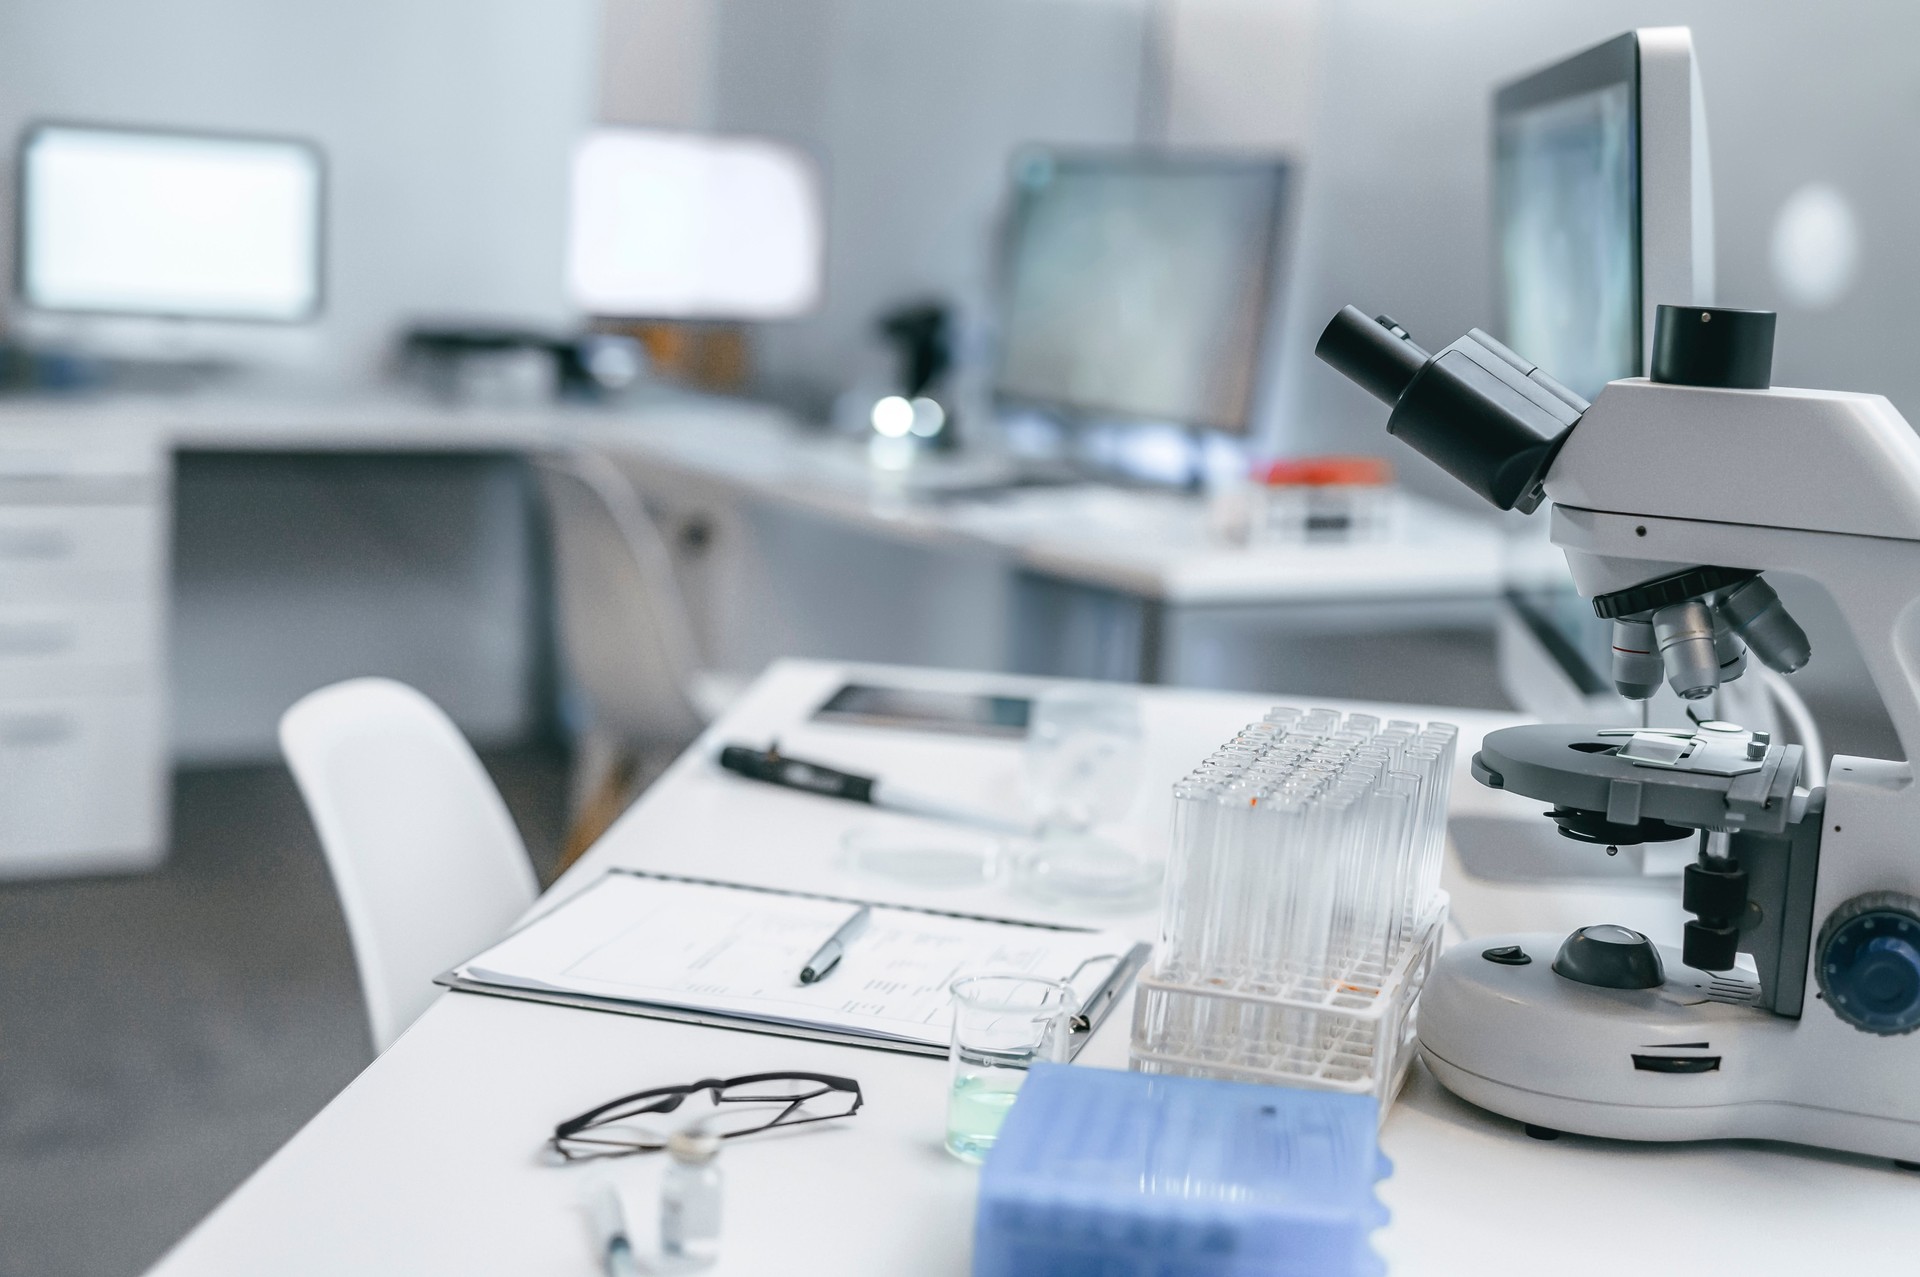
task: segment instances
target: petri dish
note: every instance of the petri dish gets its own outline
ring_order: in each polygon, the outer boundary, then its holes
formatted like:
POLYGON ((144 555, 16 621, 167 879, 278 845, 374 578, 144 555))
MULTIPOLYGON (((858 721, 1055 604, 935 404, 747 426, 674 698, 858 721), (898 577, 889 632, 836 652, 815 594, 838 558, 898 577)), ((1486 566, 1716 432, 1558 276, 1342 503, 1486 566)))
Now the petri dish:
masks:
POLYGON ((842 837, 842 867, 861 874, 922 887, 953 888, 978 887, 996 882, 1001 872, 1003 841, 1000 836, 977 830, 904 822, 866 822, 850 828, 842 837))
POLYGON ((1130 849, 1111 840, 1082 832, 1059 832, 1036 838, 1015 840, 1008 848, 1010 878, 1016 891, 1044 903, 1113 912, 1134 911, 1151 907, 1157 902, 1164 866, 1162 859, 1130 849))

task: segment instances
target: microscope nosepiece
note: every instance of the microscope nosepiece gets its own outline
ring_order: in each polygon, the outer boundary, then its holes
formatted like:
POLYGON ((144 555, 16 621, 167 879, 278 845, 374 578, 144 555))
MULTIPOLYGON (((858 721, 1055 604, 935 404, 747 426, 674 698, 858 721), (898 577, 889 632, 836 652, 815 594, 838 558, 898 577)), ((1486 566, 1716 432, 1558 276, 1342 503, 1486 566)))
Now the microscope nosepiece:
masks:
POLYGON ((1790 674, 1805 666, 1811 657, 1810 643, 1804 631, 1786 609, 1771 586, 1759 577, 1755 577, 1725 592, 1717 606, 1719 614, 1762 662, 1778 673, 1790 674))
POLYGON ((1612 623, 1612 677, 1619 695, 1632 700, 1647 700, 1656 693, 1664 677, 1664 669, 1651 620, 1616 619, 1612 623))
POLYGON ((1663 607, 1653 614, 1652 623, 1661 659, 1671 688, 1681 699, 1694 700, 1711 694, 1720 684, 1720 657, 1715 645, 1715 630, 1712 612, 1706 603, 1696 599, 1663 607))

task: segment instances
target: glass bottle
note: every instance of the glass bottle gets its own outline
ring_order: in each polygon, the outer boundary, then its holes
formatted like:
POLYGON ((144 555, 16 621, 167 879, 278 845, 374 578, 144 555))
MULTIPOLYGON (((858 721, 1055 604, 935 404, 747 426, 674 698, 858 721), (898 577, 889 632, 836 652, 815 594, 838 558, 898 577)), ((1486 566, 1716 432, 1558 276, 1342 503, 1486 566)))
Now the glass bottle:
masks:
POLYGON ((669 1162, 664 1172, 661 1189, 660 1241, 662 1256, 678 1269, 703 1268, 717 1261, 719 1251, 722 1181, 717 1159, 721 1138, 698 1129, 673 1133, 667 1144, 669 1162))

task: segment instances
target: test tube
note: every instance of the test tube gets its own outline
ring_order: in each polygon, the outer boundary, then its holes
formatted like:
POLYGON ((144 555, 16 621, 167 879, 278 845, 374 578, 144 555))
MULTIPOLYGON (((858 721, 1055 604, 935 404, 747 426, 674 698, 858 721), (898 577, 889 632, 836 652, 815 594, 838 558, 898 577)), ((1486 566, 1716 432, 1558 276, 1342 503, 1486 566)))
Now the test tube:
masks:
POLYGON ((1344 725, 1346 730, 1360 732, 1369 737, 1376 733, 1382 725, 1382 720, 1373 715, 1361 713, 1354 713, 1346 716, 1344 725))
POLYGON ((1395 796, 1394 818, 1382 856, 1383 880, 1380 900, 1382 907, 1382 941, 1378 960, 1389 967, 1397 958, 1407 933, 1405 904, 1419 818, 1422 787, 1418 774, 1395 770, 1382 779, 1382 790, 1395 796))
POLYGON ((1205 864, 1196 864, 1203 854, 1208 824, 1214 812, 1213 788, 1207 781, 1189 778, 1175 784, 1171 835, 1162 901, 1159 970, 1169 980, 1185 981, 1190 958, 1190 918, 1195 905, 1192 888, 1196 872, 1204 873, 1205 864))
POLYGON ((1326 708, 1315 708, 1308 711, 1295 721, 1292 730, 1301 734, 1318 736, 1328 734, 1337 729, 1342 717, 1338 711, 1326 708))

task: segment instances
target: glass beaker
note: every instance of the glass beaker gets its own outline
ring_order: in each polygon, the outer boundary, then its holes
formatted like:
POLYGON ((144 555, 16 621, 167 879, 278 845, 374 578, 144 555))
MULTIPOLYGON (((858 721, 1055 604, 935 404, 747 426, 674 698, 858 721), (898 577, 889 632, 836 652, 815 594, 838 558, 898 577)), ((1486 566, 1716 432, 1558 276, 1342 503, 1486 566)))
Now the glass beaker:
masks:
POLYGON ((1095 832, 1096 825, 1125 818, 1137 797, 1142 766, 1142 730, 1138 699, 1131 689, 1093 685, 1070 685, 1047 690, 1033 699, 1025 755, 1028 788, 1037 824, 1037 835, 1016 845, 1014 881, 1028 894, 1049 902, 1127 908, 1148 902, 1159 885, 1161 858, 1135 851, 1095 832))
POLYGON ((1068 983, 1030 976, 985 974, 960 978, 951 985, 953 1020, 950 1052, 951 1070, 945 1142, 947 1150, 964 1161, 979 1163, 991 1148, 1031 1064, 1038 1062, 1065 1062, 1076 998, 1068 983))

